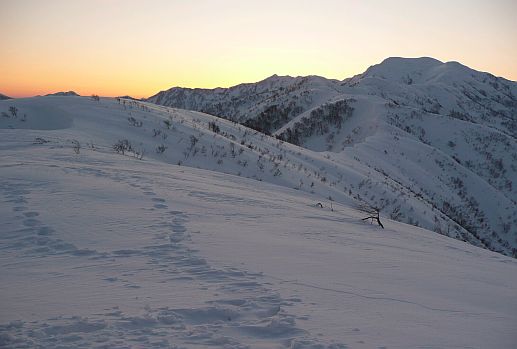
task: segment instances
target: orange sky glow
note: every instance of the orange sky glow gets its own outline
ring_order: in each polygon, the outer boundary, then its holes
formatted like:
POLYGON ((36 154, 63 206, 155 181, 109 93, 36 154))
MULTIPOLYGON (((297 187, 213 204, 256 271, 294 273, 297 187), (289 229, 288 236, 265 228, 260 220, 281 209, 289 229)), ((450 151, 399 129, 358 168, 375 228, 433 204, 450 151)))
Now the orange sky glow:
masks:
POLYGON ((428 56, 445 61, 458 61, 473 68, 517 81, 517 25, 515 21, 517 2, 512 0, 437 0, 433 1, 405 0, 286 0, 282 1, 264 0, 257 1, 219 0, 150 0, 144 1, 122 0, 0 0, 0 92, 16 98, 72 90, 84 95, 97 94, 105 96, 130 95, 136 97, 146 97, 174 86, 211 88, 261 80, 273 74, 297 76, 315 74, 330 78, 343 79, 362 72, 369 66, 391 56, 415 57, 428 56))

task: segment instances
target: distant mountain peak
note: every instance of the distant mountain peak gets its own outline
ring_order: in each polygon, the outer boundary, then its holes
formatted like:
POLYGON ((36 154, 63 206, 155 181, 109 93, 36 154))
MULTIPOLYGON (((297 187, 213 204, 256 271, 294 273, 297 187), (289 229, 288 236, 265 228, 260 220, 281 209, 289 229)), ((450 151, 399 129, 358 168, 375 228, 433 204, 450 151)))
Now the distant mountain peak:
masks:
POLYGON ((122 96, 118 96, 114 98, 127 99, 138 101, 142 99, 131 97, 133 96, 128 95, 124 95, 122 96))
POLYGON ((0 93, 0 100, 6 100, 11 99, 13 98, 0 93))
POLYGON ((61 92, 51 93, 44 96, 80 96, 80 95, 73 91, 69 91, 63 92, 65 91, 59 91, 61 92))
POLYGON ((430 57, 417 57, 413 58, 407 57, 389 57, 385 59, 378 65, 395 64, 413 64, 433 66, 443 64, 443 62, 437 59, 430 57))
POLYGON ((402 79, 411 80, 426 75, 427 72, 443 65, 444 63, 436 59, 428 57, 412 58, 390 57, 375 65, 370 66, 364 73, 359 75, 362 78, 370 77, 390 80, 394 81, 398 81, 402 79))

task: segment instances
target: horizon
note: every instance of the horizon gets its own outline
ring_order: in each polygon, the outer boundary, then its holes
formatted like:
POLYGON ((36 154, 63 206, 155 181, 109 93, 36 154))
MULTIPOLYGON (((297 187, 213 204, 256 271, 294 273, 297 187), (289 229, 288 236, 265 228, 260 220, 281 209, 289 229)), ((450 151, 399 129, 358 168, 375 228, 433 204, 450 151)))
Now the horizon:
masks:
MULTIPOLYGON (((140 100, 149 98, 157 94, 174 88, 191 89, 206 89, 208 90, 224 88, 230 88, 245 84, 255 84, 275 76, 279 77, 300 78, 298 77, 317 76, 325 79, 343 81, 365 72, 370 66, 363 71, 355 74, 351 76, 340 79, 341 78, 332 78, 314 74, 304 75, 282 75, 274 73, 274 74, 262 78, 256 81, 244 81, 228 86, 202 87, 172 86, 163 90, 157 91, 149 96, 140 96, 136 97, 128 94, 110 95, 100 95, 100 97, 110 98, 125 97, 131 97, 140 100)), ((41 94, 29 96, 14 97, 4 94, 9 97, 16 98, 23 98, 38 97, 60 93, 72 92, 77 93, 75 90, 65 90, 67 89, 59 91, 49 91, 41 94)), ((376 64, 380 64, 386 60, 391 58, 414 59, 429 58, 436 59, 432 57, 388 57, 376 64)), ((81 97, 87 97, 93 94, 77 94, 81 97)), ((442 63, 452 63, 454 62, 462 64, 462 62, 452 61, 443 62, 439 60, 442 63)), ((505 76, 495 76, 515 82, 514 80, 507 79, 505 76)), ((491 72, 486 72, 480 71, 484 73, 489 73, 491 72)), ((1 90, 0 94, 3 94, 1 90)))
POLYGON ((391 57, 432 57, 443 62, 456 61, 478 71, 488 72, 512 81, 517 81, 517 47, 509 45, 517 35, 517 26, 511 21, 517 5, 511 1, 458 1, 453 4, 442 1, 426 4, 400 0, 389 3, 327 0, 322 3, 287 1, 278 4, 272 1, 251 1, 243 4, 235 0, 190 2, 154 0, 144 3, 137 1, 68 1, 6 0, 0 21, 5 37, 1 40, 7 56, 0 63, 1 80, 0 93, 11 97, 20 98, 72 90, 81 95, 121 96, 128 95, 137 98, 145 98, 172 87, 199 88, 225 88, 244 83, 260 81, 272 75, 295 76, 317 75, 330 79, 342 80, 363 72, 369 67, 391 57))

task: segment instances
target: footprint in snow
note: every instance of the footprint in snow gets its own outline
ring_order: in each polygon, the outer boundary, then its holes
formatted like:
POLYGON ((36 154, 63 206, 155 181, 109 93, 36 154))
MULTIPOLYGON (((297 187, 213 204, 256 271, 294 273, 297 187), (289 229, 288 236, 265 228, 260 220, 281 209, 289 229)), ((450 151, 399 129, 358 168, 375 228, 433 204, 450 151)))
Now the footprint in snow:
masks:
POLYGON ((44 227, 39 228, 37 232, 38 235, 47 236, 51 234, 54 230, 51 228, 46 226, 42 226, 44 227))
POLYGON ((27 207, 23 206, 16 206, 11 209, 15 212, 19 212, 27 210, 27 207))
POLYGON ((40 221, 36 219, 30 218, 29 219, 25 219, 22 224, 28 227, 32 227, 36 226, 40 224, 40 221))

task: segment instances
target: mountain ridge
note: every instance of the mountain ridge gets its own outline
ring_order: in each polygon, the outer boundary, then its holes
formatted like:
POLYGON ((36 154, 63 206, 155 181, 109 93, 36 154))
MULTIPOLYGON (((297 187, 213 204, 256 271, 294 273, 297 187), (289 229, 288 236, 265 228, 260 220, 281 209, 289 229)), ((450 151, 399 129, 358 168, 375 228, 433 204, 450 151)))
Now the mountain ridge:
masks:
MULTIPOLYGON (((517 103, 514 95, 515 85, 487 74, 470 72, 443 76, 439 81, 432 79, 420 84, 401 79, 364 76, 338 83, 320 77, 274 78, 261 84, 249 84, 229 90, 191 94, 178 89, 181 109, 140 101, 121 98, 57 97, 37 97, 0 103, 0 128, 77 132, 77 144, 100 143, 108 151, 128 152, 135 157, 147 156, 171 164, 195 167, 251 178, 307 192, 317 196, 318 201, 338 202, 349 205, 367 204, 380 210, 381 216, 417 226, 511 256, 517 256, 517 154, 512 150, 517 149, 517 103), (199 109, 203 112, 187 111, 182 108, 199 109)), ((421 70, 409 78, 423 77, 421 70)))
MULTIPOLYGON (((442 62, 430 57, 412 58, 390 57, 362 73, 340 81, 316 77, 281 77, 276 75, 256 83, 241 84, 227 89, 205 90, 198 94, 179 88, 150 97, 147 101, 163 105, 199 111, 231 120, 291 143, 319 152, 332 152, 339 158, 361 159, 367 156, 370 168, 399 183, 412 193, 413 198, 423 198, 433 209, 437 209, 468 230, 483 245, 497 244, 505 247, 488 247, 497 250, 502 248, 516 255, 517 213, 511 206, 517 206, 517 157, 510 149, 517 149, 517 83, 472 69, 457 62, 442 62), (492 193, 501 206, 487 200, 474 183, 487 183, 483 190, 492 193), (407 157, 408 140, 419 152, 407 157), (407 174, 406 168, 414 168, 417 174, 407 174), (386 163, 383 158, 389 159, 392 163, 386 163), (440 188, 447 188, 449 193, 440 188)), ((372 176, 374 192, 381 190, 372 176)), ((429 228, 444 233, 444 227, 429 228)), ((392 208, 391 216, 397 217, 396 208, 392 208)), ((383 206, 376 198, 372 204, 383 206)), ((415 224, 406 216, 405 222, 415 224)))

